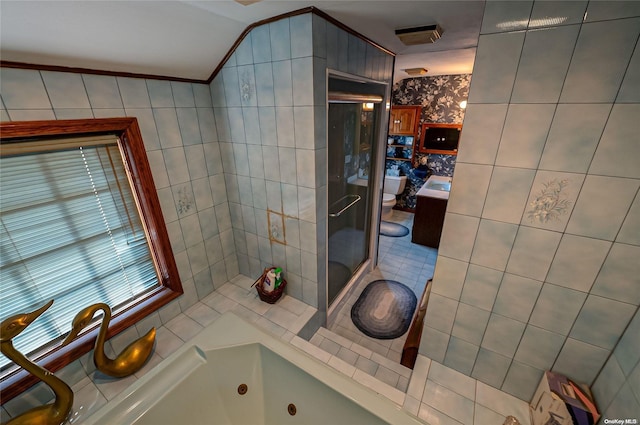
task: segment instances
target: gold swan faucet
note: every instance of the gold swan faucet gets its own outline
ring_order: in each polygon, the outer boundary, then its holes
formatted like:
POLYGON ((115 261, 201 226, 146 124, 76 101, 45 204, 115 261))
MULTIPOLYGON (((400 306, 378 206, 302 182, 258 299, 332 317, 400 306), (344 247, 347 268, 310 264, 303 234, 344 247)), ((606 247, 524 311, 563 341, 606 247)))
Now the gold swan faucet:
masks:
POLYGON ((33 408, 9 421, 4 425, 58 425, 64 423, 72 408, 74 395, 70 387, 63 381, 47 370, 35 364, 14 348, 12 339, 16 337, 53 304, 53 299, 39 309, 30 313, 14 315, 2 321, 0 325, 0 350, 4 355, 48 385, 55 394, 55 398, 53 403, 33 408))
POLYGON ((114 359, 109 358, 105 352, 105 346, 106 336, 111 318, 111 309, 106 303, 97 303, 83 309, 74 318, 72 324, 72 330, 63 343, 67 344, 73 340, 83 328, 89 325, 96 311, 101 310, 104 312, 99 332, 94 349, 94 362, 98 370, 110 376, 118 378, 129 376, 137 371, 144 365, 151 354, 154 345, 156 332, 154 327, 147 334, 130 344, 114 359))

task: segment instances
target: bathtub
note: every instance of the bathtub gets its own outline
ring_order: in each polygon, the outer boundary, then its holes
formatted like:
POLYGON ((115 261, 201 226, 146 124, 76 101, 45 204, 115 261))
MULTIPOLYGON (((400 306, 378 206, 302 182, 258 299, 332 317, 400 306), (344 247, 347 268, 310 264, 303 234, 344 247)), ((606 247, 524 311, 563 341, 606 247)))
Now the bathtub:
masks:
POLYGON ((226 313, 169 357, 82 423, 89 424, 183 425, 254 424, 368 424, 425 424, 388 399, 361 385, 300 350, 269 335, 231 313, 226 313))

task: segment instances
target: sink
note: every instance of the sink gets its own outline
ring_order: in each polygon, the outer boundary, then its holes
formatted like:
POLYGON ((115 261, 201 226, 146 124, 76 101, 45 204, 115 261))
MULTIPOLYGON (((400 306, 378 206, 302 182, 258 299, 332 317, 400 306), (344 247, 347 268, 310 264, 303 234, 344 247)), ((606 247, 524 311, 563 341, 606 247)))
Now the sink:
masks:
POLYGON ((449 192, 450 191, 451 183, 449 182, 432 181, 428 181, 425 186, 427 189, 436 190, 441 190, 449 192))
POLYGON ((417 193, 417 196, 426 196, 434 198, 448 199, 451 186, 451 177, 441 176, 431 176, 421 188, 417 193))

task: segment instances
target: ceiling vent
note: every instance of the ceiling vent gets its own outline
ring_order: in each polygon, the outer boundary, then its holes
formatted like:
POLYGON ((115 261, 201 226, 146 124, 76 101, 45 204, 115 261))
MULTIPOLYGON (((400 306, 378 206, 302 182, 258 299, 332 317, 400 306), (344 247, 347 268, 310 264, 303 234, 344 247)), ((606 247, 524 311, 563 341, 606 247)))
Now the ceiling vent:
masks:
POLYGON ((427 74, 428 70, 424 68, 410 68, 404 70, 408 75, 413 76, 422 76, 427 74))
POLYGON ((395 30, 396 36, 406 45, 416 45, 433 43, 439 39, 444 31, 436 24, 434 25, 408 28, 395 30))

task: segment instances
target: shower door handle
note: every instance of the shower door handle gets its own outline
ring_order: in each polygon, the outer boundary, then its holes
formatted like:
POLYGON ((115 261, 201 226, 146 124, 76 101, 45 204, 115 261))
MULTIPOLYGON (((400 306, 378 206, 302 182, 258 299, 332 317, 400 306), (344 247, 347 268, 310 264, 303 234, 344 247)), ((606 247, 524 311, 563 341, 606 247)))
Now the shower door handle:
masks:
POLYGON ((358 195, 345 195, 345 196, 341 198, 330 206, 329 209, 330 210, 334 207, 339 204, 343 201, 350 198, 354 198, 354 200, 352 201, 340 210, 337 212, 328 214, 329 216, 334 218, 338 217, 347 210, 361 200, 361 197, 358 195))

